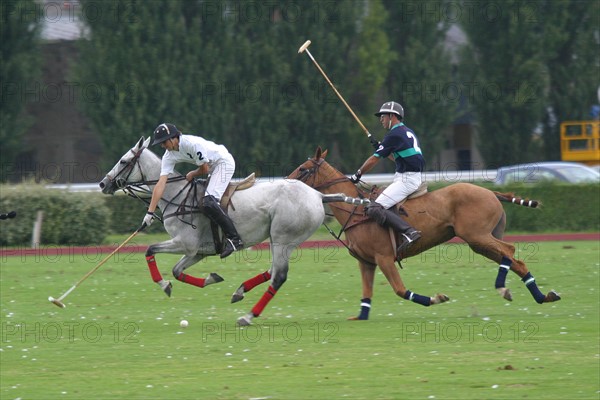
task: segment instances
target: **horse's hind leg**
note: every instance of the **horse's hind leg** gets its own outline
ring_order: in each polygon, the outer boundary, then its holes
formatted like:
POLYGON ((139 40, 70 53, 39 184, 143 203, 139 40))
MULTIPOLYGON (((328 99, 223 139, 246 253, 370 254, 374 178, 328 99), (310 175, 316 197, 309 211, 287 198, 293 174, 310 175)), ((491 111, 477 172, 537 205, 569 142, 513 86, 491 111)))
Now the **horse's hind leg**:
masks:
POLYGON ((245 293, 251 290, 255 287, 271 279, 271 275, 270 270, 268 270, 253 277, 243 282, 240 286, 234 293, 231 299, 231 303, 234 303, 243 300, 245 293))
POLYGON ((221 276, 215 273, 210 273, 207 278, 200 278, 185 274, 183 271, 195 264, 206 256, 201 254, 197 254, 193 256, 183 256, 173 268, 172 271, 174 277, 178 280, 182 282, 186 283, 202 288, 208 285, 220 282, 224 280, 221 276))
POLYGON ((540 303, 557 301, 561 298, 556 292, 552 291, 545 295, 538 288, 534 278, 527 268, 523 261, 514 258, 515 250, 513 245, 495 238, 490 234, 486 240, 472 240, 462 237, 469 245, 473 251, 499 263, 499 268, 495 286, 499 293, 507 300, 513 300, 509 290, 505 286, 505 281, 508 271, 511 270, 517 274, 525 284, 536 302, 540 303))
POLYGON ((251 324, 252 319, 261 315, 263 311, 276 294, 279 289, 286 281, 289 268, 289 260, 292 253, 296 246, 291 244, 286 245, 284 244, 275 243, 271 241, 273 260, 271 271, 271 284, 260 299, 254 306, 251 311, 237 320, 237 323, 242 326, 246 326, 251 324))

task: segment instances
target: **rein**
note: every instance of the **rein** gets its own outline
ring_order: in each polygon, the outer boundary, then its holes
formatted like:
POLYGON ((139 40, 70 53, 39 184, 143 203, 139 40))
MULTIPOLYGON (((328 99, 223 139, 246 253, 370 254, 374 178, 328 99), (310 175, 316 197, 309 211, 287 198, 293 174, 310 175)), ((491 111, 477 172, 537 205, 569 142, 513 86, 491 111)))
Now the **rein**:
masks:
MULTIPOLYGON (((360 261, 368 264, 372 263, 357 255, 345 242, 341 240, 341 235, 348 230, 369 220, 367 217, 351 224, 352 217, 355 216, 359 217, 357 210, 360 205, 355 205, 351 211, 344 208, 330 204, 331 207, 350 214, 340 229, 340 231, 337 235, 324 221, 323 224, 329 233, 338 241, 344 245, 351 255, 360 261)), ((316 166, 313 168, 301 170, 298 179, 318 191, 331 187, 338 184, 347 182, 348 178, 344 176, 336 178, 330 181, 317 185, 316 184, 316 178, 318 170, 324 160, 318 161, 311 159, 309 160, 316 166), (307 181, 312 176, 314 181, 310 185, 307 181)), ((365 197, 363 193, 358 189, 358 195, 361 199, 365 197)), ((331 214, 326 214, 329 216, 334 216, 331 214)))
MULTIPOLYGON (((348 178, 344 176, 338 177, 320 184, 316 185, 316 178, 318 174, 318 170, 321 166, 324 160, 318 161, 311 159, 309 160, 316 166, 313 168, 305 169, 299 173, 298 179, 318 191, 334 186, 338 184, 347 182, 348 178), (306 181, 312 176, 314 181, 310 184, 306 181)), ((353 209, 350 211, 342 207, 330 205, 331 208, 335 208, 344 212, 349 213, 349 217, 343 225, 339 235, 334 237, 339 240, 339 238, 343 232, 355 226, 365 222, 368 219, 361 220, 353 224, 349 224, 352 216, 359 216, 357 213, 358 205, 355 205, 353 209)), ((366 198, 360 190, 356 190, 359 198, 366 198)))

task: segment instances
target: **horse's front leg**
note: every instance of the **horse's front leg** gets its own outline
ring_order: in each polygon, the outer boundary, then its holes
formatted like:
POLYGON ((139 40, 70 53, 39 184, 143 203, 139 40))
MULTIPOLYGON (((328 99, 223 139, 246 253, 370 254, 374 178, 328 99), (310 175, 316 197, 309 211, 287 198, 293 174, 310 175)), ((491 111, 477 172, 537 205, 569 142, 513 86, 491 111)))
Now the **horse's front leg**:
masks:
POLYGON ((406 288, 402 280, 398 271, 395 266, 395 262, 393 256, 377 256, 376 260, 381 270, 388 280, 393 289, 397 295, 405 299, 421 305, 428 306, 445 302, 449 300, 449 297, 444 294, 437 294, 433 297, 424 296, 413 292, 406 288))
MULTIPOLYGON (((181 254, 186 252, 186 248, 178 241, 171 239, 160 243, 150 245, 146 252, 146 259, 152 280, 159 285, 164 292, 170 297, 172 289, 172 283, 168 280, 164 280, 158 268, 157 263, 154 254, 161 253, 181 254)), ((215 283, 223 280, 220 276, 211 274, 208 278, 204 279, 192 277, 183 273, 183 270, 192 265, 205 256, 196 254, 195 256, 184 256, 176 265, 173 269, 174 276, 179 280, 202 287, 208 285, 207 280, 210 283, 215 283)))
POLYGON ((208 285, 225 281, 220 275, 211 272, 207 278, 199 278, 184 273, 183 271, 196 263, 206 256, 202 254, 197 254, 193 256, 183 256, 173 268, 172 271, 173 275, 177 280, 202 288, 208 285))
POLYGON ((358 316, 349 317, 348 320, 368 320, 371 307, 371 301, 373 294, 374 279, 376 267, 376 265, 370 264, 359 260, 359 264, 361 275, 362 285, 362 289, 361 310, 358 316))

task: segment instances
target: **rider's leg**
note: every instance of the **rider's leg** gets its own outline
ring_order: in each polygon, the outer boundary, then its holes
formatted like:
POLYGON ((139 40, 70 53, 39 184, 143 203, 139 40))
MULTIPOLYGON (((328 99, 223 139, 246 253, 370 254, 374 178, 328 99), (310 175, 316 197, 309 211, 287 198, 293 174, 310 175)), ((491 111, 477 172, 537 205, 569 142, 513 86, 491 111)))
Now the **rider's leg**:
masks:
POLYGON ((405 239, 399 247, 397 251, 402 252, 408 248, 412 243, 421 238, 421 232, 416 230, 395 212, 391 210, 383 208, 383 206, 377 203, 373 203, 366 207, 366 214, 377 222, 381 226, 390 228, 401 233, 405 239))
POLYGON ((209 218, 219 225, 224 232, 226 239, 223 249, 220 256, 222 258, 229 256, 232 252, 243 248, 243 243, 231 219, 223 210, 217 201, 214 196, 208 195, 203 198, 203 203, 204 211, 209 218))
POLYGON ((412 173, 396 173, 394 180, 378 197, 375 202, 366 208, 366 213, 382 226, 391 228, 401 233, 405 239, 398 248, 398 252, 402 253, 417 240, 421 237, 421 232, 416 230, 396 213, 393 209, 395 205, 402 201, 409 195, 418 189, 422 181, 420 173, 412 173))
POLYGON ((220 256, 222 258, 229 256, 232 252, 243 248, 243 243, 230 217, 224 212, 219 203, 235 171, 235 162, 232 157, 225 159, 213 166, 210 172, 210 176, 206 190, 206 195, 203 200, 203 204, 207 216, 221 227, 225 234, 226 240, 220 256))

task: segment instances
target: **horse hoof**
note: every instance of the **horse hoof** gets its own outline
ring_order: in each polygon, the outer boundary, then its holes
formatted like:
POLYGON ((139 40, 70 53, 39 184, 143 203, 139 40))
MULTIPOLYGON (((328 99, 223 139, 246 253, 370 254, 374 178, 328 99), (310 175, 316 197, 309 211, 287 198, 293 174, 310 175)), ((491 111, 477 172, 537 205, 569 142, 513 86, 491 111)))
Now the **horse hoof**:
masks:
POLYGON ((368 318, 361 318, 358 316, 351 316, 353 317, 348 317, 347 320, 351 321, 368 320, 368 318))
POLYGON ((223 278, 219 275, 215 273, 210 273, 209 277, 206 278, 205 283, 204 285, 206 286, 211 284, 218 283, 224 281, 224 278, 223 278))
POLYGON ((168 297, 171 297, 172 286, 173 286, 171 282, 169 281, 165 281, 165 283, 161 285, 162 290, 163 290, 168 297))
POLYGON ((238 294, 237 292, 233 294, 231 299, 231 303, 235 303, 240 301, 244 299, 244 295, 242 294, 238 294))
POLYGON ((508 301, 512 301, 513 300, 511 291, 507 288, 498 288, 497 290, 500 295, 506 300, 508 301))
POLYGON ((561 298, 559 294, 556 291, 552 290, 546 296, 544 300, 544 302, 553 302, 561 300, 561 298))
POLYGON ((432 300, 431 304, 438 304, 443 303, 449 301, 449 297, 447 295, 438 293, 432 300))
POLYGON ((244 289, 243 285, 241 285, 232 296, 231 301, 231 303, 235 303, 240 301, 244 299, 244 289))
POLYGON ((249 314, 248 314, 238 318, 237 322, 238 326, 250 326, 252 323, 252 316, 249 314))

